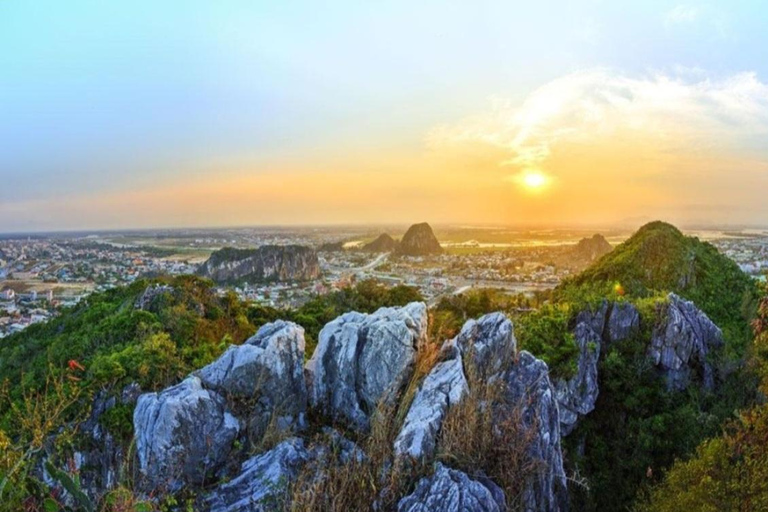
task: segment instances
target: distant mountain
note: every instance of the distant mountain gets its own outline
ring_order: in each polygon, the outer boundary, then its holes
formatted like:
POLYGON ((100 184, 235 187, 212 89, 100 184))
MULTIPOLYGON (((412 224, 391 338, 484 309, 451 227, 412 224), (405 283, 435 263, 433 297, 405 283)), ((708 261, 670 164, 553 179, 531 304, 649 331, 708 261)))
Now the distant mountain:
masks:
POLYGON ((344 250, 344 243, 342 240, 337 242, 330 242, 321 244, 318 248, 318 252, 340 252, 344 250))
POLYGON ((600 234, 596 234, 591 237, 581 239, 571 251, 572 256, 580 260, 591 262, 596 260, 613 249, 612 245, 600 234))
POLYGON ((575 286, 593 286, 605 283, 620 285, 622 290, 629 295, 641 297, 657 292, 673 292, 695 303, 725 331, 732 325, 738 325, 741 331, 747 325, 744 320, 755 287, 749 277, 740 270, 736 263, 721 253, 711 244, 683 234, 675 226, 657 220, 643 226, 634 235, 605 255, 577 276, 561 285, 561 289, 575 286))
POLYGON ((427 222, 412 225, 408 230, 403 237, 395 252, 397 255, 418 256, 440 254, 444 251, 427 222))
POLYGON ((391 252, 395 250, 398 246, 398 242, 394 239, 387 233, 383 233, 377 238, 373 241, 369 243, 364 245, 362 249, 368 252, 391 252))
POLYGON ((296 245, 279 246, 268 245, 253 249, 246 249, 224 248, 213 253, 207 261, 200 266, 198 274, 222 283, 244 282, 304 281, 314 279, 320 275, 320 271, 317 254, 312 248, 296 245))

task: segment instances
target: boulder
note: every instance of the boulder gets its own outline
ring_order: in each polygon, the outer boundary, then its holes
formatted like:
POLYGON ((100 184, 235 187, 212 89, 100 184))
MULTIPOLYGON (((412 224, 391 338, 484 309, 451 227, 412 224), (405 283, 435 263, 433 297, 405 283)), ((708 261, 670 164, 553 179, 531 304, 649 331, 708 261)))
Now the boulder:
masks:
POLYGON ((186 483, 200 484, 225 461, 240 427, 236 418, 226 411, 224 398, 215 392, 204 388, 199 378, 191 376, 181 383, 158 393, 143 394, 139 398, 133 417, 137 453, 140 471, 146 478, 149 489, 165 488, 176 491, 186 483))
POLYGON ((434 474, 419 481, 413 493, 401 499, 397 507, 398 512, 501 512, 506 510, 505 499, 503 491, 487 478, 471 478, 466 473, 448 468, 442 464, 438 463, 434 474))
POLYGON ((522 495, 524 511, 559 511, 567 509, 567 489, 561 447, 560 423, 558 406, 554 390, 549 378, 547 364, 525 351, 521 351, 518 360, 505 371, 502 376, 505 384, 505 403, 498 406, 505 408, 517 407, 524 427, 535 429, 529 447, 529 455, 539 469, 525 481, 522 495))
POLYGON ((599 393, 598 378, 598 364, 601 348, 601 340, 598 334, 594 332, 589 324, 582 322, 577 325, 573 332, 574 338, 579 350, 576 371, 572 378, 556 380, 555 387, 557 400, 559 407, 559 417, 562 436, 566 436, 574 429, 579 418, 591 412, 594 408, 599 393))
POLYGON ((665 304, 660 311, 661 318, 654 330, 649 351, 649 356, 666 380, 667 388, 671 390, 683 390, 690 384, 692 374, 696 375, 704 389, 710 390, 714 388, 715 370, 706 358, 710 352, 723 346, 722 332, 710 319, 691 302, 670 293, 665 304))
POLYGON ((305 341, 303 328, 291 322, 278 321, 261 327, 255 335, 239 346, 232 346, 217 360, 195 373, 206 388, 214 390, 226 398, 241 398, 254 399, 255 403, 246 411, 250 438, 259 440, 272 420, 273 414, 277 414, 277 426, 283 429, 290 428, 299 430, 305 426, 307 396, 303 370, 305 341))
POLYGON ((457 404, 470 391, 464 374, 461 355, 456 351, 450 359, 437 363, 421 384, 415 396, 404 421, 402 428, 393 445, 397 456, 407 455, 418 460, 433 456, 439 431, 450 406, 457 404))
POLYGON ((286 492, 289 486, 298 475, 304 465, 311 457, 301 438, 291 438, 282 442, 272 449, 249 459, 242 464, 240 472, 235 478, 215 488, 205 499, 209 512, 256 512, 282 510, 287 500, 286 492))
POLYGON ((353 312, 345 314, 326 325, 320 333, 318 345, 312 357, 305 367, 308 387, 310 404, 322 413, 334 419, 343 421, 356 430, 367 431, 370 426, 370 417, 380 402, 394 404, 399 393, 412 376, 417 351, 426 342, 427 330, 427 309, 425 303, 412 303, 402 307, 382 308, 370 315, 353 312))
POLYGON ((497 373, 511 361, 516 351, 516 341, 512 322, 503 313, 497 312, 485 315, 478 319, 467 321, 455 339, 455 345, 462 353, 465 366, 472 376, 478 379, 485 379, 490 376, 497 373))

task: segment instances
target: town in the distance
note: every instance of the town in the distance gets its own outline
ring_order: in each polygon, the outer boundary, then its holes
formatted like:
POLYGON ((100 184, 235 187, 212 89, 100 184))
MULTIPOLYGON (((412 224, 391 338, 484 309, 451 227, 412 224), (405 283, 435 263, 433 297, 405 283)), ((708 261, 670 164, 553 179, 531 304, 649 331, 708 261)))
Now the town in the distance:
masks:
MULTIPOLYGON (((404 284, 416 287, 429 303, 476 288, 489 288, 516 295, 551 289, 570 275, 577 273, 631 235, 634 229, 548 229, 526 229, 492 226, 455 226, 421 223, 408 226, 271 227, 23 234, 0 235, 0 338, 18 332, 30 325, 47 320, 93 293, 133 282, 139 278, 166 275, 197 274, 213 279, 220 294, 233 289, 241 299, 281 308, 297 308, 315 296, 371 278, 387 285, 404 284)), ((768 272, 768 229, 732 229, 698 228, 684 231, 710 242, 739 265, 744 272, 764 281, 768 272)))

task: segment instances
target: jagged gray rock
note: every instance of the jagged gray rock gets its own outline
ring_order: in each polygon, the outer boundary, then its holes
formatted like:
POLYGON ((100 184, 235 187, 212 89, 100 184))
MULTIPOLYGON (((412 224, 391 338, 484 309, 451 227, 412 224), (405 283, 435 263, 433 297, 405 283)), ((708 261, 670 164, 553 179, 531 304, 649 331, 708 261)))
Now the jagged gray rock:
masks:
POLYGON ((224 462, 239 431, 239 424, 236 418, 226 411, 224 399, 218 393, 204 389, 199 378, 191 375, 181 383, 158 393, 143 394, 139 398, 133 417, 137 453, 141 472, 146 478, 149 489, 163 488, 176 491, 186 483, 199 484, 212 472, 224 462))
POLYGON ((148 286, 136 300, 134 304, 134 308, 137 309, 149 311, 153 308, 157 299, 165 294, 174 293, 174 288, 169 285, 154 284, 148 286))
POLYGON ((439 430, 450 406, 457 404, 469 390, 464 373, 461 355, 456 351, 451 358, 437 363, 424 380, 414 398, 403 424, 402 428, 395 441, 394 447, 397 456, 407 455, 416 459, 423 459, 433 455, 439 430))
POLYGON ((516 343, 513 324, 503 313, 495 312, 483 316, 476 320, 470 320, 466 322, 455 339, 455 344, 463 355, 465 367, 473 366, 466 371, 473 371, 476 379, 484 379, 498 372, 512 360, 516 350, 516 343))
POLYGON ((195 373, 206 388, 214 390, 225 397, 256 398, 255 403, 248 413, 249 435, 252 439, 260 439, 276 413, 278 428, 302 429, 305 425, 307 396, 303 370, 305 342, 303 328, 291 322, 279 321, 261 326, 255 335, 239 346, 232 346, 217 360, 195 373))
POLYGON ((611 306, 605 333, 607 343, 615 343, 629 339, 639 331, 640 325, 640 316, 638 311, 634 305, 628 302, 614 302, 611 306))
POLYGON ((448 468, 442 464, 437 463, 435 472, 432 476, 423 478, 419 481, 413 493, 401 499, 397 508, 398 512, 502 512, 506 510, 504 493, 500 488, 487 478, 470 478, 466 473, 448 468))
POLYGON ((666 380, 667 388, 671 390, 683 390, 689 385, 692 372, 698 376, 704 389, 713 390, 715 378, 715 370, 706 358, 710 352, 723 346, 722 332, 710 319, 691 302, 670 293, 667 298, 667 303, 660 311, 661 321, 653 331, 649 355, 666 380))
POLYGON ((291 482, 296 478, 304 464, 310 460, 310 454, 301 438, 291 438, 282 442, 272 449, 249 459, 242 464, 240 473, 232 480, 217 487, 204 499, 210 512, 256 512, 280 510, 287 499, 286 491, 291 482))
POLYGON ((412 375, 417 351, 426 342, 427 330, 427 309, 424 303, 412 303, 403 307, 382 308, 370 315, 353 312, 343 315, 325 326, 320 333, 318 345, 312 357, 305 367, 310 401, 313 407, 337 420, 344 421, 357 430, 367 431, 370 425, 370 416, 381 401, 392 404, 412 375))
POLYGON ((559 417, 562 436, 566 436, 574 429, 579 418, 591 412, 594 408, 599 393, 598 378, 598 364, 601 347, 601 339, 588 323, 582 322, 577 325, 573 332, 575 342, 578 346, 579 352, 575 374, 568 379, 560 379, 555 382, 556 395, 559 406, 559 417))
POLYGON ((535 512, 544 510, 553 512, 567 510, 567 489, 561 447, 560 424, 558 406, 554 391, 548 375, 547 364, 525 351, 521 351, 516 362, 502 374, 505 384, 505 403, 499 405, 502 414, 509 411, 509 407, 517 408, 524 427, 535 429, 529 448, 529 454, 533 460, 540 464, 540 469, 526 480, 522 496, 524 510, 528 512, 535 512))

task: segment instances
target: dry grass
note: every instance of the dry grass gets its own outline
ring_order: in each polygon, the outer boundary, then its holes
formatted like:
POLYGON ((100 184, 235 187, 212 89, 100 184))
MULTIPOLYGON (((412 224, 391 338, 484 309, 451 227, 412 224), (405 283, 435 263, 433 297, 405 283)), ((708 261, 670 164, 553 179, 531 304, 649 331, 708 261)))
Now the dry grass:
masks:
POLYGON ((437 459, 452 468, 462 470, 471 476, 481 474, 489 478, 503 489, 506 497, 508 510, 521 510, 521 494, 526 481, 542 469, 541 464, 529 457, 529 450, 536 432, 535 425, 524 426, 519 404, 506 403, 501 381, 491 384, 479 381, 472 375, 467 375, 471 391, 459 405, 452 407, 443 423, 438 442, 437 459))
POLYGON ((292 487, 289 508, 290 512, 302 512, 317 511, 340 512, 372 510, 375 506, 377 510, 394 510, 399 499, 411 491, 417 480, 427 472, 423 465, 394 459, 393 444, 421 382, 438 360, 439 345, 429 341, 417 354, 412 377, 395 405, 380 403, 373 415, 369 435, 360 436, 356 441, 367 457, 363 461, 353 460, 344 465, 334 457, 305 467, 292 487))

